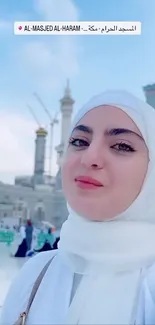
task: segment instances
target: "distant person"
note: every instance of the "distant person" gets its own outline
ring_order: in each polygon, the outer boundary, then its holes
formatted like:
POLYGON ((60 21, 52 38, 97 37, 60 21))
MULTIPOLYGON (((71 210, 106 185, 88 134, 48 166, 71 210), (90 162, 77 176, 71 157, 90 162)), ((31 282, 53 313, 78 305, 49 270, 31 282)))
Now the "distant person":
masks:
POLYGON ((57 237, 53 245, 52 249, 56 250, 57 248, 58 250, 58 242, 60 241, 60 237, 57 237))
POLYGON ((27 220, 26 226, 25 229, 26 236, 27 250, 30 251, 31 249, 33 237, 33 226, 31 220, 27 220))
POLYGON ((47 240, 50 244, 52 248, 54 241, 54 236, 53 231, 51 227, 49 227, 48 230, 47 236, 47 240))
POLYGON ((14 256, 15 257, 21 257, 21 258, 25 257, 27 252, 28 248, 26 240, 26 235, 25 226, 23 223, 20 228, 21 243, 18 247, 17 251, 14 256))
POLYGON ((38 253, 52 250, 52 248, 49 242, 46 240, 43 246, 39 249, 34 249, 34 252, 38 253))
POLYGON ((54 235, 53 237, 52 229, 50 228, 48 228, 47 236, 45 236, 45 241, 43 245, 40 249, 35 249, 34 251, 38 253, 41 252, 48 251, 53 249, 54 235))
POLYGON ((26 314, 27 320, 26 324, 32 325, 37 324, 56 325, 61 324, 84 325, 92 325, 96 324, 105 325, 148 325, 155 324, 155 110, 145 102, 125 91, 107 91, 94 97, 75 115, 71 128, 62 163, 62 180, 63 192, 68 204, 69 217, 64 223, 61 230, 58 249, 38 254, 25 264, 10 289, 3 307, 1 323, 11 325, 19 320, 24 321, 29 299, 32 303, 26 314), (39 290, 35 292, 35 299, 33 289, 39 276, 39 290))

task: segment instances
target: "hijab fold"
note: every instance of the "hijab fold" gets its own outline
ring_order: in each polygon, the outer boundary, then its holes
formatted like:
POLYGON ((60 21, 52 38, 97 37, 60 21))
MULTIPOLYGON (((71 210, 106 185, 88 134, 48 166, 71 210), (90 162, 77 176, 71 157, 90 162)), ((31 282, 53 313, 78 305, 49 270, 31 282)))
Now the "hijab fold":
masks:
POLYGON ((148 148, 149 152, 149 162, 148 171, 140 194, 128 209, 113 219, 105 222, 95 222, 87 220, 82 216, 80 216, 68 206, 69 214, 67 221, 63 224, 60 236, 59 251, 64 260, 74 273, 82 275, 82 279, 69 309, 66 320, 66 324, 121 324, 127 325, 131 324, 132 313, 135 308, 137 293, 139 289, 139 280, 141 283, 143 271, 155 262, 155 112, 153 108, 141 100, 126 91, 108 91, 91 99, 76 115, 72 123, 71 132, 75 126, 83 116, 91 110, 102 105, 110 105, 118 107, 126 113, 135 123, 141 132, 148 148))

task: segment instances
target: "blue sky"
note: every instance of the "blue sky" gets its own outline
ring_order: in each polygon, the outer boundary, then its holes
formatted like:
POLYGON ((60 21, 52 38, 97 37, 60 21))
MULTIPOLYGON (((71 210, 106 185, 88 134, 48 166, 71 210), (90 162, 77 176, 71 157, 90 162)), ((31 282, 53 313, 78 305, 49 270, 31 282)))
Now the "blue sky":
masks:
MULTIPOLYGON (((90 1, 74 0, 34 0, 21 1, 0 0, 0 39, 1 43, 0 60, 0 69, 1 73, 0 84, 0 112, 1 130, 0 149, 2 157, 0 164, 0 180, 12 183, 15 175, 20 174, 33 174, 34 146, 34 137, 36 125, 27 108, 27 103, 32 106, 42 124, 47 124, 48 120, 42 109, 32 95, 34 91, 38 92, 44 102, 52 113, 59 109, 59 99, 63 95, 66 79, 70 78, 72 93, 75 100, 75 111, 86 101, 95 94, 109 88, 124 88, 144 99, 142 86, 155 81, 155 39, 154 35, 155 27, 154 13, 155 9, 155 0, 149 0, 111 0, 107 1, 103 0, 90 1), (142 35, 138 36, 33 36, 14 36, 13 31, 13 22, 22 20, 43 21, 57 20, 70 21, 78 20, 87 21, 142 21, 142 35)), ((58 126, 55 133, 54 145, 58 144, 60 139, 60 127, 58 126)), ((54 153, 53 171, 56 172, 56 158, 54 153)))

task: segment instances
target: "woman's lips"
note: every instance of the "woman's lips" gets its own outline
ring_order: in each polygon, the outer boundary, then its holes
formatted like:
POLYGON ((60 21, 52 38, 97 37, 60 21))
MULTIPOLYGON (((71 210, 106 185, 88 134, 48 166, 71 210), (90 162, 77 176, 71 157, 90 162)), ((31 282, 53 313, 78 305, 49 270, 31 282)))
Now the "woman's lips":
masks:
POLYGON ((100 187, 103 187, 103 184, 97 180, 93 178, 86 176, 79 176, 75 178, 75 183, 76 181, 77 186, 83 189, 96 189, 100 187))

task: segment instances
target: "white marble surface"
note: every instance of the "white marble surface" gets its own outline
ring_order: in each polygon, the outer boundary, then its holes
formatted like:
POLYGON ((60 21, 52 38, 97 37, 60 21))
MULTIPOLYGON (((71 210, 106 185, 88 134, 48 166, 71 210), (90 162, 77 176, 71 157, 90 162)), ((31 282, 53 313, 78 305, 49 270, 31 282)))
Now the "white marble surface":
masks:
MULTIPOLYGON (((17 274, 22 266, 27 260, 29 258, 15 258, 10 256, 14 254, 15 254, 19 244, 21 243, 21 238, 19 233, 17 236, 16 234, 15 240, 13 243, 10 247, 5 244, 1 243, 0 244, 0 307, 2 306, 8 290, 10 285, 14 278, 17 274)), ((35 241, 34 239, 33 247, 35 247, 35 241)), ((59 236, 59 232, 55 234, 55 235, 59 236)))
POLYGON ((25 263, 27 259, 25 258, 14 258, 10 256, 12 251, 14 250, 13 247, 9 247, 5 245, 7 244, 0 243, 0 306, 2 306, 8 290, 11 283, 24 263, 25 263))

